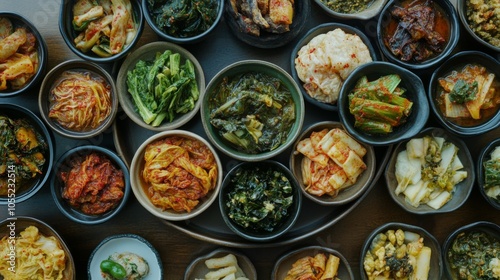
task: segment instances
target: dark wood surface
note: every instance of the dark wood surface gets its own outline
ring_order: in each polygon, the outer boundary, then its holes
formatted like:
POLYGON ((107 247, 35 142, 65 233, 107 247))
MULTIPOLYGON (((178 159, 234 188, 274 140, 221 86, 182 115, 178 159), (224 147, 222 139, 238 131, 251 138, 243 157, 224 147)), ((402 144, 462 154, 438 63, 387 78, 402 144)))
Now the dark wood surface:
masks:
MULTIPOLYGON (((394 203, 387 191, 383 175, 379 180, 370 192, 356 208, 340 221, 320 232, 300 241, 280 247, 252 248, 238 248, 234 249, 247 255, 253 262, 257 270, 259 279, 270 279, 273 266, 277 259, 288 251, 310 245, 326 246, 340 251, 348 260, 359 280, 360 249, 367 235, 376 228, 387 222, 402 222, 423 227, 435 236, 441 244, 452 231, 463 225, 482 220, 500 223, 499 212, 485 202, 476 186, 466 203, 459 209, 451 213, 421 216, 407 213, 394 203)), ((125 208, 114 218, 102 224, 89 226, 79 224, 71 221, 61 214, 53 201, 48 183, 37 194, 28 201, 16 204, 16 214, 36 217, 46 222, 59 232, 67 243, 75 260, 78 279, 86 279, 88 257, 97 245, 107 236, 122 233, 131 233, 140 235, 152 243, 161 255, 165 274, 164 279, 183 279, 185 270, 192 259, 222 246, 197 239, 165 224, 145 210, 131 194, 125 208)), ((220 69, 229 63, 248 58, 264 59, 279 64, 286 70, 290 69, 289 54, 294 42, 289 46, 272 50, 264 50, 251 47, 239 41, 231 34, 223 20, 214 34, 201 43, 186 46, 200 61, 204 69, 207 82, 220 69)), ((0 10, 16 12, 26 17, 36 25, 45 39, 49 49, 49 61, 47 71, 63 61, 79 58, 65 45, 58 28, 60 0, 1 0, 0 10)), ((71 146, 89 143, 113 148, 112 133, 108 131, 101 137, 84 141, 74 141, 55 135, 56 145, 56 159, 71 146)), ((38 87, 34 90, 17 97, 0 99, 0 102, 21 104, 38 113, 37 97, 38 87)), ((498 137, 498 130, 484 136, 468 139, 469 146, 475 160, 480 150, 490 140, 498 137)), ((313 2, 312 7, 312 16, 301 36, 310 28, 322 22, 337 21, 325 16, 313 2)), ((343 22, 356 25, 363 29, 368 36, 373 37, 375 28, 375 20, 364 22, 343 22)), ((157 40, 156 36, 146 24, 142 37, 138 45, 157 40)), ((6 206, 1 206, 0 219, 4 219, 7 213, 6 206)), ((309 110, 318 110, 309 105, 309 110)), ((113 65, 107 65, 108 69, 113 69, 113 65)), ((330 112, 319 112, 323 114, 334 114, 330 112)))

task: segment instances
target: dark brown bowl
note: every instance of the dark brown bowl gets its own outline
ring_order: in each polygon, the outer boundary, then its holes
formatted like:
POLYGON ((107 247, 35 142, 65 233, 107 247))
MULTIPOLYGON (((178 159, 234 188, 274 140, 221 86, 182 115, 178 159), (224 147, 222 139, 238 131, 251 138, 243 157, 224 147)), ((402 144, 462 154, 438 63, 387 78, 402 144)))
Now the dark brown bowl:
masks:
MULTIPOLYGON (((483 38, 479 36, 476 32, 474 32, 469 24, 469 21, 467 17, 467 3, 471 0, 457 0, 457 9, 460 20, 464 28, 473 38, 474 39, 483 46, 484 46, 496 52, 496 53, 500 53, 500 46, 496 46, 487 41, 483 38)), ((490 7, 490 10, 493 10, 493 7, 490 7)))

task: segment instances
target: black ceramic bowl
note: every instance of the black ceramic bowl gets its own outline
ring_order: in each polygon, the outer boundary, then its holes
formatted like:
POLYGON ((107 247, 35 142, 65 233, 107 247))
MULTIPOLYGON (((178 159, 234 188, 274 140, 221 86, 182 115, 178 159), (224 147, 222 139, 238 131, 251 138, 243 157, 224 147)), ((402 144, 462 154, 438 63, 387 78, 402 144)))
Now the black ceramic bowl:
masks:
MULTIPOLYGON (((4 116, 14 120, 21 119, 26 119, 31 126, 33 126, 34 130, 41 135, 47 145, 43 155, 45 159, 45 162, 40 174, 36 175, 33 179, 28 181, 20 186, 21 178, 17 177, 12 178, 9 174, 17 174, 15 173, 5 173, 6 176, 2 175, 2 180, 6 178, 7 187, 7 195, 0 195, 0 205, 12 205, 8 203, 12 201, 12 193, 15 195, 15 203, 19 203, 28 199, 35 195, 44 185, 48 179, 51 171, 54 159, 54 149, 52 136, 51 134, 39 117, 29 110, 16 104, 5 104, 0 104, 0 116, 4 116), (15 193, 10 191, 12 185, 16 188, 15 193), (13 181, 7 178, 14 179, 13 181)), ((2 147, 4 146, 4 140, 0 140, 2 147)), ((8 170, 11 170, 10 165, 7 165, 8 170)), ((4 158, 0 162, 4 163, 4 158)), ((0 156, 4 157, 3 154, 0 156)))
MULTIPOLYGON (((457 237, 467 235, 471 233, 484 233, 492 243, 495 239, 497 244, 489 244, 491 249, 491 245, 496 246, 497 258, 498 256, 498 245, 500 241, 500 226, 496 223, 485 221, 479 221, 465 225, 457 229, 448 236, 444 242, 442 249, 442 253, 444 265, 444 275, 450 280, 464 279, 457 277, 457 269, 453 268, 450 262, 450 258, 449 254, 457 237)), ((464 254, 460 254, 463 261, 469 263, 476 263, 482 259, 480 257, 484 251, 479 248, 471 248, 464 254), (477 256, 477 260, 472 260, 470 259, 477 256), (482 251, 479 252, 475 251, 478 249, 482 251)), ((494 279, 494 277, 490 278, 482 278, 487 276, 485 275, 479 275, 469 275, 470 279, 494 279)), ((491 257, 494 253, 490 251, 489 256, 491 257)), ((482 266, 489 267, 489 263, 482 266)), ((486 240, 482 240, 483 242, 477 242, 478 243, 483 243, 486 240)), ((487 273, 491 273, 490 269, 487 273)))
MULTIPOLYGON (((354 27, 340 23, 323 23, 308 31, 298 42, 292 51, 290 63, 291 67, 291 75, 300 88, 305 100, 314 105, 326 110, 333 111, 337 111, 338 107, 338 103, 326 103, 319 101, 308 94, 304 87, 303 88, 304 82, 300 80, 299 76, 296 69, 296 59, 301 48, 308 44, 313 39, 319 35, 327 33, 336 29, 340 29, 346 33, 357 35, 366 46, 371 56, 372 61, 375 61, 379 59, 379 54, 373 46, 367 36, 360 30, 354 27)), ((335 50, 333 49, 329 51, 335 52, 335 50)))
MULTIPOLYGON (((10 97, 22 93, 31 89, 43 78, 49 58, 48 57, 48 51, 46 43, 42 36, 36 28, 34 24, 27 19, 20 15, 16 13, 10 12, 0 11, 0 18, 5 18, 9 19, 12 24, 14 30, 19 27, 24 27, 26 31, 33 34, 35 38, 35 45, 37 53, 38 65, 33 68, 35 72, 33 76, 22 86, 18 88, 13 88, 10 83, 10 81, 7 81, 7 88, 4 90, 0 90, 0 97, 10 97)), ((0 73, 4 71, 4 68, 0 73)))
MULTIPOLYGON (((141 3, 144 16, 145 19, 148 24, 161 40, 163 40, 178 44, 190 44, 199 42, 207 38, 215 29, 221 20, 222 18, 224 7, 224 0, 215 0, 218 4, 215 18, 213 22, 209 28, 202 32, 195 35, 189 36, 177 36, 170 34, 165 31, 167 29, 171 29, 168 27, 159 27, 155 20, 155 15, 151 9, 153 8, 149 4, 149 2, 155 2, 155 1, 139 0, 143 3, 141 3)), ((169 4, 172 1, 156 1, 159 6, 161 2, 169 4)), ((191 15, 202 16, 197 12, 191 12, 191 15)), ((168 5, 164 5, 165 7, 161 9, 168 9, 168 5)))
POLYGON ((404 68, 391 63, 376 61, 358 67, 346 80, 341 89, 338 108, 341 121, 348 132, 357 139, 368 144, 376 146, 387 145, 393 144, 412 137, 423 129, 429 116, 429 107, 424 86, 420 78, 412 72, 404 68), (371 134, 361 130, 355 126, 355 122, 354 115, 350 113, 349 106, 349 94, 355 86, 358 80, 363 76, 367 76, 368 80, 372 81, 389 74, 398 74, 401 78, 400 87, 406 89, 405 97, 413 102, 411 112, 404 123, 401 125, 394 127, 393 131, 388 134, 371 134))
MULTIPOLYGON (((476 162, 476 169, 477 187, 479 188, 480 192, 483 196, 492 206, 498 210, 500 210, 500 200, 496 200, 492 197, 494 197, 494 193, 493 188, 498 188, 498 186, 493 186, 486 188, 485 183, 485 165, 484 167, 485 162, 492 159, 492 152, 498 147, 500 147, 500 137, 491 142, 482 149, 476 162)), ((499 152, 497 151, 495 154, 499 152)))
POLYGON ((58 208, 66 217, 75 222, 89 225, 102 223, 117 215, 125 206, 131 190, 129 172, 127 167, 123 160, 114 152, 105 148, 97 146, 86 145, 73 148, 64 153, 55 163, 50 184, 52 196, 58 208), (117 205, 106 212, 94 215, 84 213, 79 209, 73 207, 63 196, 64 189, 65 185, 60 176, 60 172, 69 172, 72 166, 71 161, 83 161, 88 154, 96 153, 110 160, 112 165, 123 173, 124 186, 123 189, 123 196, 117 205))
POLYGON ((454 55, 448 59, 434 71, 431 77, 427 94, 432 110, 440 123, 448 130, 460 136, 474 136, 482 134, 492 130, 500 126, 500 110, 498 106, 491 109, 480 111, 481 119, 473 122, 464 122, 463 119, 458 119, 447 118, 441 109, 443 102, 440 96, 443 90, 439 83, 439 79, 451 74, 452 70, 460 72, 466 65, 476 65, 485 67, 488 72, 495 75, 493 82, 496 88, 496 92, 500 91, 500 62, 486 53, 475 51, 463 51, 454 55))
POLYGON ((423 228, 413 225, 395 222, 384 224, 372 231, 366 239, 362 247, 359 265, 359 270, 361 275, 361 279, 365 280, 369 279, 366 272, 364 264, 365 257, 376 237, 379 233, 385 234, 389 230, 395 230, 402 229, 405 233, 405 239, 407 239, 406 232, 410 232, 416 234, 421 238, 423 238, 423 244, 431 249, 431 254, 429 266, 428 279, 442 279, 443 271, 441 252, 441 246, 433 235, 423 228))
MULTIPOLYGON (((500 46, 497 44, 496 46, 491 43, 484 38, 480 36, 472 29, 467 16, 467 4, 472 1, 468 0, 457 0, 457 8, 459 17, 462 24, 465 30, 478 42, 483 46, 484 46, 498 53, 500 53, 500 46)), ((494 8, 492 7, 488 7, 490 12, 494 10, 494 8)), ((498 10, 497 12, 497 19, 498 17, 498 10)), ((497 38, 497 40, 500 40, 500 38, 497 38)), ((498 31, 495 32, 498 34, 498 31)), ((493 3, 495 2, 491 2, 489 3, 493 3)), ((482 2, 477 2, 480 3, 482 2)), ((498 30, 498 25, 497 28, 498 30)))
MULTIPOLYGON (((343 13, 335 10, 327 6, 325 3, 330 1, 318 0, 313 0, 317 5, 323 9, 326 14, 334 18, 345 20, 353 19, 356 20, 368 20, 373 18, 377 16, 384 6, 387 1, 385 0, 373 0, 366 9, 353 13, 343 13)), ((336 1, 331 1, 334 3, 336 1)))
POLYGON ((139 0, 130 0, 132 17, 136 30, 135 34, 129 36, 133 38, 127 38, 127 42, 121 51, 109 56, 100 56, 91 50, 85 51, 77 47, 74 41, 82 31, 76 31, 73 26, 73 21, 74 17, 73 8, 77 0, 63 0, 61 4, 59 15, 59 30, 65 42, 72 52, 84 60, 91 61, 97 63, 112 63, 125 57, 132 49, 140 39, 144 26, 144 19, 141 4, 140 6, 139 0))
POLYGON ((289 43, 301 33, 310 14, 311 7, 310 1, 294 1, 294 14, 292 22, 289 27, 289 31, 281 33, 273 33, 262 30, 260 30, 260 36, 252 35, 245 31, 245 26, 240 25, 241 19, 241 13, 238 17, 231 4, 231 0, 222 0, 226 2, 225 5, 224 19, 232 32, 238 39, 247 44, 259 48, 266 49, 277 48, 285 45, 289 43))
MULTIPOLYGON (((408 61, 404 61, 390 51, 386 43, 387 31, 388 27, 393 26, 392 21, 391 11, 394 7, 399 6, 402 2, 398 0, 390 0, 382 10, 378 18, 377 31, 377 43, 385 58, 389 61, 409 69, 418 70, 427 69, 441 64, 442 61, 449 57, 458 43, 460 36, 460 26, 456 10, 451 1, 447 0, 436 0, 431 3, 438 8, 436 10, 443 14, 443 18, 448 19, 449 31, 449 36, 442 35, 449 38, 442 49, 442 51, 421 61, 415 61, 412 59, 408 61)), ((411 3, 409 1, 403 3, 411 3)))
MULTIPOLYGON (((300 187, 290 170, 282 164, 273 160, 265 160, 258 162, 241 162, 232 168, 226 175, 222 184, 219 196, 219 206, 224 221, 231 230, 239 236, 248 240, 256 242, 268 242, 276 239, 283 235, 292 228, 299 216, 300 210, 302 203, 302 195, 300 187), (235 184, 233 180, 239 176, 239 173, 246 170, 261 172, 264 170, 270 170, 278 172, 285 176, 291 184, 293 201, 287 210, 288 214, 281 220, 275 228, 270 231, 262 230, 253 230, 248 227, 244 227, 236 223, 233 219, 229 217, 229 208, 227 204, 229 200, 228 194, 234 190, 235 184)), ((257 189, 255 193, 259 193, 257 189)))

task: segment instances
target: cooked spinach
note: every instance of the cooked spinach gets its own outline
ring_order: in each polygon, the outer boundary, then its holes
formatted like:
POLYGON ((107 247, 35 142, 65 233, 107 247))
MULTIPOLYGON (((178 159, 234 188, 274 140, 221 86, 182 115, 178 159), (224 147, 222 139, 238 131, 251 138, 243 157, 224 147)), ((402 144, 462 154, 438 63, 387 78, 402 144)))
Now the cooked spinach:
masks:
POLYGON ((478 91, 478 83, 475 81, 471 83, 468 83, 462 79, 458 79, 455 84, 451 92, 450 93, 449 97, 451 101, 457 103, 462 104, 466 102, 474 100, 476 95, 478 91))
POLYGON ((294 200, 292 186, 285 174, 278 170, 271 168, 262 168, 257 166, 252 168, 240 168, 231 179, 231 184, 230 189, 226 195, 226 205, 229 218, 242 227, 252 232, 271 232, 280 226, 290 214, 290 209, 294 200))

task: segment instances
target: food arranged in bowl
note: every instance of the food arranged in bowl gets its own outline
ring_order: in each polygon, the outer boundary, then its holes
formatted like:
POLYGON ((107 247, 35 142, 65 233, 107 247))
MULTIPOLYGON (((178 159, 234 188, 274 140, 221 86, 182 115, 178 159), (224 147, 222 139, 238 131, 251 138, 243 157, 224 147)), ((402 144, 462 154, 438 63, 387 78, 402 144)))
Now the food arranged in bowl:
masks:
POLYGON ((312 29, 301 39, 292 52, 291 59, 292 71, 292 75, 297 83, 301 85, 302 92, 305 99, 321 108, 329 110, 336 110, 341 87, 350 74, 358 67, 367 63, 377 60, 378 56, 370 41, 363 32, 351 26, 337 23, 325 23, 312 29))
POLYGON ((317 0, 314 1, 330 16, 341 19, 350 19, 367 20, 377 16, 384 6, 387 0, 362 0, 350 2, 346 1, 317 0))
POLYGON ((500 34, 498 31, 498 24, 500 20, 500 12, 497 7, 497 3, 494 1, 483 0, 479 1, 463 0, 457 0, 457 8, 460 19, 465 29, 476 41, 490 49, 497 52, 500 52, 500 34))
POLYGON ((452 136, 443 129, 437 128, 428 128, 409 140, 399 143, 395 149, 387 166, 385 175, 387 185, 391 196, 401 207, 410 212, 420 214, 442 213, 453 211, 465 203, 472 189, 475 178, 475 168, 469 150, 463 141, 452 136))
POLYGON ((500 184, 498 175, 500 171, 500 139, 497 138, 483 148, 479 155, 476 165, 477 181, 479 190, 485 199, 496 209, 500 209, 500 184))
POLYGON ((458 135, 471 136, 482 134, 497 128, 500 124, 500 62, 488 54, 476 51, 463 51, 454 55, 443 63, 433 74, 430 81, 428 95, 433 110, 438 119, 443 126, 458 135))
POLYGON ((289 75, 281 68, 268 62, 251 60, 252 61, 241 61, 228 66, 220 71, 210 82, 202 101, 201 110, 203 127, 212 143, 224 153, 239 160, 250 161, 264 160, 278 154, 290 146, 299 134, 304 118, 304 106, 302 97, 297 86, 289 75))
POLYGON ((291 170, 299 183, 305 196, 322 205, 339 205, 347 203, 357 198, 367 189, 375 175, 376 165, 374 150, 372 146, 361 144, 348 134, 339 122, 321 122, 312 125, 303 132, 294 145, 290 160, 291 170))
POLYGON ((77 55, 83 59, 98 63, 110 63, 125 57, 128 53, 139 40, 142 33, 144 22, 141 6, 136 0, 105 1, 79 0, 65 0, 62 2, 59 19, 59 26, 60 32, 68 47, 77 55))
POLYGON ((17 203, 24 201, 34 195, 44 184, 49 177, 52 166, 54 154, 54 150, 51 135, 39 118, 32 112, 22 107, 12 104, 0 104, 0 148, 0 204, 6 204, 14 198, 17 203))

